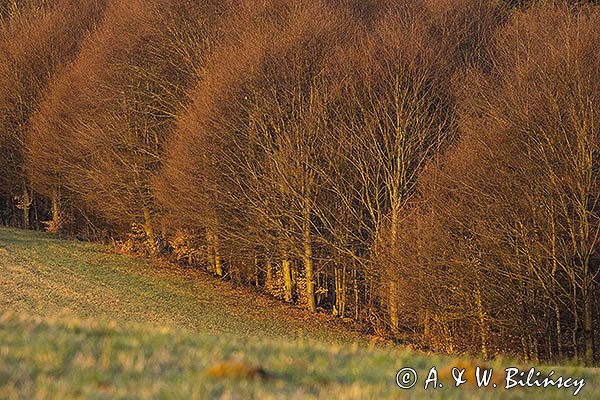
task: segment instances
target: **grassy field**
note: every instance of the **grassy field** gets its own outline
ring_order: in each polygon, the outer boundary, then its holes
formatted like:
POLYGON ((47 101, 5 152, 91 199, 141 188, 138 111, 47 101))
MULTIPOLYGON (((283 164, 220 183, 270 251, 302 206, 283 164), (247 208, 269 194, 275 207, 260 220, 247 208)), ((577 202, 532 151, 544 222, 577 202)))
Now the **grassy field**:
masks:
POLYGON ((0 308, 32 312, 45 315, 63 313, 98 319, 139 322, 185 329, 210 334, 228 333, 248 337, 260 336, 293 338, 302 337, 332 341, 352 341, 362 339, 324 316, 316 320, 303 318, 307 315, 296 307, 288 306, 248 289, 234 288, 227 282, 222 282, 192 268, 181 268, 115 253, 111 248, 91 243, 53 239, 41 233, 0 228, 0 308))
MULTIPOLYGON (((307 398, 356 399, 414 399, 427 398, 450 399, 560 399, 573 397, 574 388, 504 389, 504 369, 515 364, 509 361, 496 361, 485 366, 494 368, 493 380, 488 388, 477 388, 469 383, 455 389, 449 370, 453 366, 467 369, 465 376, 470 382, 469 372, 480 363, 407 351, 399 348, 369 345, 368 340, 324 316, 306 319, 303 311, 280 303, 245 289, 238 289, 196 271, 117 254, 105 246, 50 238, 42 234, 0 228, 0 399, 140 398, 259 399, 307 398), (403 367, 413 367, 420 375, 415 388, 404 390, 395 385, 396 372, 403 367), (439 380, 445 387, 425 391, 422 386, 432 366, 439 370, 439 380)), ((538 368, 545 373, 556 369, 555 378, 560 375, 586 379, 577 399, 600 399, 599 372, 591 369, 543 366, 538 368)))

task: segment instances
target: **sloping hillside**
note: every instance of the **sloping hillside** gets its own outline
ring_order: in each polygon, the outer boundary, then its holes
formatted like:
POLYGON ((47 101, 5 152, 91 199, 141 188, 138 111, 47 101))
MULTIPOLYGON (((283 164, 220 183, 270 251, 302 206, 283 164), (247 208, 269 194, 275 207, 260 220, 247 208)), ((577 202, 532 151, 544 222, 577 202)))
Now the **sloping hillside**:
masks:
MULTIPOLYGON (((426 355, 391 347, 367 346, 364 338, 323 317, 318 320, 305 321, 301 310, 274 302, 248 290, 239 290, 196 271, 180 269, 114 253, 104 246, 49 238, 42 234, 1 228, 0 233, 0 398, 54 399, 89 398, 99 399, 126 398, 203 398, 244 399, 318 398, 364 399, 429 398, 449 399, 494 398, 518 399, 533 398, 561 399, 572 397, 576 388, 504 389, 504 368, 516 365, 512 362, 499 360, 484 365, 497 371, 488 388, 477 388, 471 383, 472 370, 481 363, 433 355, 426 355), (418 383, 410 390, 399 389, 395 381, 397 371, 405 367, 414 368, 419 375, 418 383), (469 382, 458 388, 453 387, 450 369, 454 366, 467 369, 464 376, 469 382), (435 366, 444 387, 423 389, 428 372, 435 366)), ((538 367, 546 373, 555 368, 556 374, 586 380, 576 398, 595 399, 600 394, 597 371, 578 368, 538 367)), ((530 366, 519 366, 526 372, 530 366)))
POLYGON ((72 314, 79 316, 120 321, 128 321, 180 328, 217 335, 224 334, 252 337, 256 336, 293 338, 301 337, 331 341, 354 341, 363 339, 324 317, 317 319, 305 319, 305 312, 295 307, 283 304, 245 288, 234 288, 229 282, 222 282, 192 268, 182 268, 115 253, 108 247, 90 243, 54 239, 40 233, 0 228, 0 308, 34 312, 41 315, 72 314))

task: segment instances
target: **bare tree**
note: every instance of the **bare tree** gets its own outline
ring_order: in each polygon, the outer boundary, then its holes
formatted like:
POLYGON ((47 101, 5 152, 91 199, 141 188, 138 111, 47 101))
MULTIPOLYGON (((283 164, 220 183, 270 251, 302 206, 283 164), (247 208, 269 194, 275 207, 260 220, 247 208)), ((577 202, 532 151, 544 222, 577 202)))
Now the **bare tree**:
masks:
POLYGON ((27 146, 29 122, 44 94, 50 79, 57 70, 74 58, 77 53, 80 40, 87 34, 99 17, 104 7, 104 2, 92 0, 83 2, 65 0, 50 4, 43 2, 27 2, 23 5, 12 3, 8 8, 9 12, 0 27, 0 45, 3 56, 0 69, 0 86, 2 90, 0 97, 0 160, 6 181, 2 185, 10 196, 17 196, 20 207, 23 211, 23 226, 30 227, 29 211, 33 201, 33 193, 24 168, 24 152, 27 146))

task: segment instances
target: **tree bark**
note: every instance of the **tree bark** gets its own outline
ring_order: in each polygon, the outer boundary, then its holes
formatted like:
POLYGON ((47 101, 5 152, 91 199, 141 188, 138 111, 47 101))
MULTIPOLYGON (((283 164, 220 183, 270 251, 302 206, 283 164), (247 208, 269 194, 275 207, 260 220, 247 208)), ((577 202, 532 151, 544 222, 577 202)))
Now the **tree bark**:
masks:
POLYGON ((150 212, 148 208, 144 207, 143 212, 144 219, 144 223, 143 227, 146 234, 148 246, 152 254, 156 253, 157 249, 155 235, 150 212))
POLYGON ((270 293, 272 293, 273 289, 273 270, 272 263, 270 258, 267 258, 266 263, 266 280, 265 284, 266 290, 270 293))
POLYGON ((62 223, 61 213, 60 196, 59 189, 55 188, 53 191, 51 201, 52 226, 54 231, 60 231, 62 223))
POLYGON ((356 267, 353 270, 353 287, 354 295, 355 311, 354 315, 357 322, 360 318, 360 297, 358 281, 358 275, 356 267))
POLYGON ((23 225, 25 229, 29 229, 30 227, 30 209, 32 202, 32 200, 29 189, 28 189, 27 185, 24 185, 23 194, 23 225))
POLYGON ((390 322, 392 329, 396 332, 399 327, 398 302, 397 303, 398 289, 397 284, 392 279, 389 283, 389 287, 388 298, 389 306, 390 322))
POLYGON ((588 367, 592 367, 594 362, 594 352, 593 317, 593 298, 591 294, 590 284, 590 280, 587 274, 589 274, 589 267, 585 268, 586 275, 585 279, 586 279, 584 295, 584 318, 583 324, 584 330, 585 352, 585 365, 588 367))
POLYGON ((482 302, 481 289, 478 287, 475 294, 476 294, 477 311, 480 325, 481 352, 483 359, 488 359, 487 336, 487 328, 486 317, 482 302))
POLYGON ((304 199, 303 220, 304 218, 303 236, 303 259, 306 277, 306 293, 308 309, 312 312, 316 312, 315 291, 314 266, 312 251, 312 247, 310 231, 310 199, 306 198, 304 199))
POLYGON ((291 262, 285 253, 282 258, 282 269, 284 288, 284 300, 287 302, 292 302, 292 279, 291 262))
MULTIPOLYGON (((388 297, 388 308, 390 319, 390 324, 393 331, 397 332, 399 327, 398 302, 397 300, 398 296, 398 287, 395 280, 396 276, 389 276, 388 297)), ((399 206, 393 205, 391 213, 391 226, 390 233, 391 235, 390 246, 393 251, 395 250, 399 221, 398 223, 399 206)), ((394 195, 392 200, 397 199, 398 195, 394 195)))
POLYGON ((336 265, 334 269, 335 301, 334 314, 343 318, 345 314, 346 304, 346 281, 345 277, 346 273, 346 267, 340 268, 336 265))
POLYGON ((222 277, 223 275, 223 269, 221 252, 219 236, 215 233, 214 232, 212 236, 213 242, 214 256, 214 260, 215 272, 217 276, 222 277))

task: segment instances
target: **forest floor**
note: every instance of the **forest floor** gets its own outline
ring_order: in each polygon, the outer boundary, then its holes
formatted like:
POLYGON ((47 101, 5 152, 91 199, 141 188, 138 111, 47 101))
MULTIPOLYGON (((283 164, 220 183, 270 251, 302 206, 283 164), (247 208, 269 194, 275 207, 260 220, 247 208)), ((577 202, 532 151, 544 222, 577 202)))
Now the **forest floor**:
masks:
MULTIPOLYGON (((527 399, 531 398, 560 399, 572 397, 576 388, 504 388, 504 369, 516 364, 505 359, 484 364, 494 370, 493 379, 488 388, 478 388, 470 382, 457 388, 452 385, 451 367, 467 368, 465 378, 476 365, 485 365, 476 361, 415 352, 395 346, 375 345, 369 338, 351 330, 326 315, 309 315, 300 308, 284 304, 246 288, 237 288, 197 270, 120 254, 107 246, 53 238, 42 233, 0 228, 0 399, 141 398, 257 399, 306 398, 356 399, 436 398, 443 399, 527 399), (419 373, 418 384, 405 391, 396 385, 396 371, 409 366, 419 373), (424 391, 423 384, 433 366, 439 371, 439 380, 446 386, 424 391)), ((591 368, 539 366, 543 379, 550 370, 555 370, 554 378, 560 375, 586 380, 577 398, 600 399, 600 372, 591 368)))

